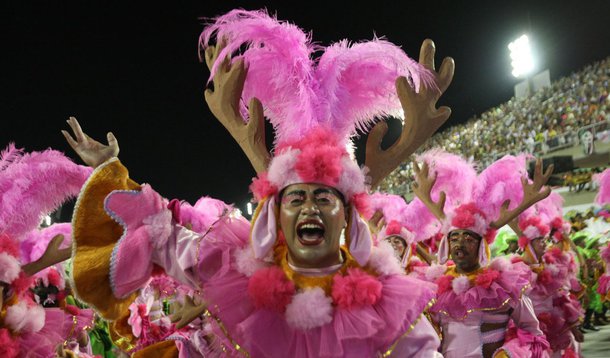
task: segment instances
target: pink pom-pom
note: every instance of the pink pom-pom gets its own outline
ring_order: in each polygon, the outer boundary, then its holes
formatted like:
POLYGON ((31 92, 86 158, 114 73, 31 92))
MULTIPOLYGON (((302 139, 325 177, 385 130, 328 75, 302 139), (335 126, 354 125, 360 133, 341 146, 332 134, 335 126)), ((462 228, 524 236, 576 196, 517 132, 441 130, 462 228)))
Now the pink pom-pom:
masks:
POLYGON ((445 265, 433 264, 426 270, 425 275, 426 279, 432 282, 436 281, 439 278, 444 275, 447 270, 447 268, 445 265))
POLYGON ((252 276, 255 272, 268 266, 262 261, 255 258, 251 246, 246 247, 241 249, 237 249, 234 254, 235 262, 236 267, 237 271, 243 274, 248 277, 252 276))
POLYGON ((0 253, 5 253, 11 256, 15 257, 19 257, 19 248, 18 244, 7 235, 3 233, 4 234, 0 234, 0 253))
POLYGON ((552 275, 550 271, 545 269, 537 275, 537 282, 545 286, 551 283, 552 283, 553 280, 552 275))
POLYGON ((386 233, 388 236, 392 235, 396 235, 400 234, 402 227, 402 225, 398 222, 394 220, 389 222, 386 228, 386 233))
POLYGON ((392 247, 389 243, 385 241, 381 241, 372 249, 368 264, 375 269, 375 271, 381 275, 385 275, 400 274, 405 273, 400 266, 400 262, 396 258, 394 251, 392 247))
POLYGON ((266 308, 282 312, 290 302, 295 292, 295 287, 293 282, 287 279, 283 271, 278 267, 272 267, 259 270, 253 274, 248 283, 248 293, 252 300, 255 307, 260 308, 266 308))
POLYGON ((524 249, 526 247, 530 240, 526 237, 524 236, 520 236, 518 240, 518 246, 522 249, 524 249))
POLYGON ((286 308, 286 320, 289 325, 297 329, 305 330, 322 326, 332 321, 332 313, 333 311, 331 298, 326 296, 324 291, 319 286, 296 294, 293 298, 291 303, 286 308))
POLYGON ((500 277, 500 273, 497 271, 493 269, 485 269, 485 270, 477 275, 475 282, 477 286, 488 288, 490 287, 492 283, 500 277))
POLYGON ((0 281, 6 283, 11 283, 18 277, 21 270, 20 264, 14 256, 12 256, 5 252, 0 252, 0 281))
POLYGON ((334 187, 338 183, 341 173, 341 162, 340 157, 342 153, 340 148, 326 144, 308 148, 304 148, 301 152, 295 165, 295 169, 299 176, 306 182, 313 182, 322 183, 334 187))
POLYGON ((461 276, 456 277, 452 282, 452 286, 453 290, 456 294, 460 294, 466 292, 470 287, 470 283, 469 279, 465 276, 459 275, 461 276))
POLYGON ((35 305, 30 307, 24 302, 22 301, 17 304, 8 307, 5 319, 4 324, 16 332, 37 332, 44 326, 45 318, 45 311, 41 306, 35 305))
POLYGON ((250 186, 250 190, 253 194, 256 201, 259 202, 265 198, 270 196, 276 194, 278 190, 276 186, 271 183, 268 179, 267 172, 262 172, 264 173, 260 173, 258 177, 253 178, 252 182, 250 186))
POLYGON ((9 358, 14 358, 18 357, 19 353, 19 341, 12 336, 8 329, 4 328, 0 328, 0 357, 9 358))
POLYGON ((50 285, 57 287, 60 287, 62 283, 62 278, 59 273, 55 269, 51 268, 50 269, 47 274, 49 286, 50 285))
POLYGON ((35 283, 34 278, 35 277, 28 276, 25 272, 21 271, 16 279, 13 281, 12 286, 18 296, 22 296, 28 292, 29 288, 33 287, 35 283))
POLYGON ((437 284, 438 288, 438 295, 440 295, 444 293, 449 290, 452 286, 452 282, 454 279, 454 277, 450 275, 443 275, 437 279, 435 283, 437 284))
POLYGON ((335 275, 333 279, 332 296, 335 303, 340 307, 346 309, 361 307, 367 305, 374 305, 381 298, 382 284, 376 278, 357 268, 349 268, 346 276, 335 275))
POLYGON ((352 198, 352 203, 355 208, 362 216, 366 218, 370 218, 374 214, 371 209, 370 204, 369 195, 366 193, 357 193, 352 198))

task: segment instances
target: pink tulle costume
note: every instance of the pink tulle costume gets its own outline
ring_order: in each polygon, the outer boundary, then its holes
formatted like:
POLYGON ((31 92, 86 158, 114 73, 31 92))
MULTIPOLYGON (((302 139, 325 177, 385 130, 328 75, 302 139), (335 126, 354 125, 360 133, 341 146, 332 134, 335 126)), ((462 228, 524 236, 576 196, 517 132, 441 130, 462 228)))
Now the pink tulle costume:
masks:
MULTIPOLYGON (((377 356, 436 357, 440 340, 423 312, 434 302, 435 285, 407 276, 389 249, 375 247, 367 223, 361 216, 366 210, 367 195, 366 172, 353 160, 350 139, 358 129, 365 130, 371 126, 374 118, 398 112, 401 107, 395 89, 396 77, 410 77, 411 87, 435 86, 432 74, 389 42, 377 40, 350 45, 347 40, 330 46, 317 61, 312 60, 313 52, 324 48, 312 45, 308 35, 293 25, 279 21, 260 11, 235 10, 220 17, 204 31, 200 40, 204 48, 214 36, 226 44, 212 70, 212 81, 223 58, 230 56, 233 62, 243 59, 248 69, 242 95, 242 116, 248 113, 245 104, 254 96, 265 105, 265 114, 276 129, 275 153, 265 172, 260 172, 251 187, 259 205, 251 224, 229 206, 217 200, 207 200, 196 215, 188 204, 168 201, 147 185, 129 184, 126 170, 115 157, 96 168, 79 196, 74 217, 76 254, 74 270, 76 293, 86 296, 98 288, 80 284, 78 279, 101 268, 78 264, 80 248, 87 240, 87 233, 108 231, 87 220, 87 216, 101 209, 112 221, 92 220, 101 225, 120 225, 122 232, 117 242, 109 240, 110 264, 107 277, 113 300, 127 299, 147 284, 154 267, 161 267, 167 275, 188 286, 208 304, 205 314, 207 324, 188 338, 174 336, 181 355, 247 355, 254 357, 373 357, 377 356), (343 234, 345 244, 340 249, 341 263, 329 267, 303 268, 289 263, 286 241, 279 222, 282 189, 301 183, 320 185, 338 190, 346 206, 346 227, 343 234), (238 56, 232 55, 245 46, 245 50, 238 56)), ((97 308, 116 318, 111 307, 100 301, 97 308)))
POLYGON ((526 294, 530 285, 531 273, 526 264, 511 262, 502 258, 491 259, 489 245, 495 240, 495 232, 491 224, 499 215, 502 204, 507 200, 511 201, 509 208, 517 206, 520 201, 521 181, 525 171, 519 169, 520 163, 524 168, 525 158, 508 156, 492 164, 477 176, 474 166, 459 156, 439 151, 430 151, 419 158, 427 163, 436 180, 430 194, 432 200, 438 201, 441 192, 446 193, 445 218, 442 223, 445 235, 439 244, 438 263, 423 270, 423 277, 438 285, 437 302, 429 309, 443 332, 442 351, 444 357, 461 357, 478 358, 495 356, 501 354, 512 357, 548 357, 548 343, 541 331, 531 301, 526 294), (448 235, 454 230, 467 230, 479 235, 478 258, 479 269, 466 273, 458 273, 456 266, 446 264, 451 256, 448 235))

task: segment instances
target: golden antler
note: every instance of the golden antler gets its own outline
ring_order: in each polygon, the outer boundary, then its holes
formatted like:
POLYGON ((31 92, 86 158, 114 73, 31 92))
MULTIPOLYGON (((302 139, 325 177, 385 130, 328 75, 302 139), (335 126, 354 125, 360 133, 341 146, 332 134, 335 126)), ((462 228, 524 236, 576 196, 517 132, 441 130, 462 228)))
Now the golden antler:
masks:
MULTIPOLYGON (((239 104, 242 93, 247 72, 242 58, 231 64, 228 55, 219 65, 213 80, 214 90, 205 90, 205 98, 211 111, 214 115, 232 135, 247 156, 256 172, 260 173, 266 170, 270 160, 270 156, 265 143, 265 134, 263 108, 261 102, 255 98, 250 99, 249 107, 249 120, 247 124, 240 113, 239 104)), ((225 45, 221 39, 219 44, 207 48, 205 52, 205 60, 210 72, 220 52, 225 45)))
POLYGON ((514 209, 509 211, 508 208, 510 201, 508 200, 504 202, 501 209, 500 218, 489 225, 494 228, 498 229, 515 219, 524 211, 539 201, 545 199, 550 194, 551 189, 548 187, 543 188, 552 174, 554 168, 551 164, 543 174, 542 172, 542 163, 541 159, 537 159, 535 167, 533 182, 530 184, 527 177, 522 177, 523 198, 522 202, 514 209))
POLYGON ((366 158, 365 162, 370 171, 371 187, 377 186, 380 182, 413 153, 449 118, 451 111, 449 107, 436 108, 436 103, 441 95, 445 92, 452 80, 455 66, 453 59, 445 58, 442 63, 439 72, 435 71, 434 57, 435 53, 435 46, 432 40, 426 39, 421 46, 419 62, 434 74, 438 88, 427 88, 422 84, 419 89, 419 94, 412 89, 405 77, 399 77, 396 81, 397 93, 404 111, 405 117, 403 128, 399 139, 389 148, 385 151, 381 149, 381 142, 387 131, 388 127, 384 121, 380 121, 369 133, 366 146, 366 158))
POLYGON ((414 193, 426 206, 435 217, 441 221, 445 219, 444 207, 446 199, 446 195, 444 191, 439 194, 439 200, 435 203, 431 196, 432 189, 436 181, 435 175, 431 176, 429 174, 429 168, 428 164, 424 162, 421 169, 417 163, 413 161, 413 169, 414 167, 416 181, 412 184, 412 189, 414 193))

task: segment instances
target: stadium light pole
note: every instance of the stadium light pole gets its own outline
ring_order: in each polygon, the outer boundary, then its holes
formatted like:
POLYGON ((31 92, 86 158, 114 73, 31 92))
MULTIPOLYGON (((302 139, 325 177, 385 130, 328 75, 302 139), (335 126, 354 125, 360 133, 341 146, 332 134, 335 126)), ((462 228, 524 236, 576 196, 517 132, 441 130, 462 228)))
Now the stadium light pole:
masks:
POLYGON ((510 51, 510 54, 512 70, 512 75, 517 78, 524 78, 527 84, 528 94, 531 94, 531 86, 529 76, 532 72, 534 68, 534 62, 531 50, 530 42, 528 36, 524 34, 517 39, 513 41, 507 46, 510 51))

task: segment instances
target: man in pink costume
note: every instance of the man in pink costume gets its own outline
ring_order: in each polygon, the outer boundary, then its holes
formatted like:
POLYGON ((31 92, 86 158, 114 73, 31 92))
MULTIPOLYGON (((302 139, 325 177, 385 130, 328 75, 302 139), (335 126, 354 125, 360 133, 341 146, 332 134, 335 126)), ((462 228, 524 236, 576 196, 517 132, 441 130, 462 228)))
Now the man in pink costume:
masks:
POLYGON ((522 261, 527 264, 532 271, 532 289, 529 295, 532 300, 541 328, 550 344, 554 357, 570 357, 577 356, 578 349, 578 342, 583 342, 583 335, 578 329, 584 314, 577 297, 571 294, 571 290, 578 290, 575 276, 577 269, 574 258, 562 247, 548 247, 552 240, 558 243, 565 243, 568 249, 569 244, 563 236, 569 232, 569 225, 564 225, 561 215, 562 198, 557 194, 553 193, 547 198, 539 202, 529 210, 520 215, 517 226, 512 224, 513 229, 519 236, 519 245, 523 252, 522 257, 513 257, 512 262, 522 261))
POLYGON ((414 192, 440 220, 446 233, 440 244, 438 255, 439 264, 431 266, 425 273, 425 277, 438 285, 437 301, 430 310, 442 331, 442 352, 445 357, 546 357, 548 345, 539 328, 530 299, 525 294, 529 285, 529 271, 524 264, 513 264, 502 258, 491 260, 489 246, 495 238, 495 231, 528 206, 548 195, 548 190, 540 191, 549 174, 543 176, 538 165, 535 181, 531 186, 522 177, 525 173, 514 170, 514 162, 520 158, 506 157, 487 168, 477 177, 473 165, 456 155, 440 152, 429 152, 419 158, 425 163, 421 170, 416 164, 417 181, 414 192), (445 265, 450 257, 455 265, 445 265))
POLYGON ((75 119, 69 121, 77 139, 65 132, 66 139, 86 163, 96 168, 78 199, 73 223, 75 232, 74 282, 77 293, 107 318, 115 321, 114 327, 120 332, 120 319, 138 289, 146 283, 155 265, 194 290, 206 304, 205 314, 210 322, 206 349, 181 341, 178 348, 201 354, 227 354, 257 357, 318 357, 373 356, 438 357, 439 338, 423 314, 434 300, 433 285, 405 276, 398 262, 373 246, 369 228, 359 213, 366 211, 367 174, 374 186, 427 139, 449 116, 448 108, 436 109, 434 103, 452 80, 453 62, 447 58, 437 74, 433 69, 433 42, 424 41, 419 63, 408 58, 401 49, 381 39, 351 45, 346 40, 330 46, 316 62, 312 59, 313 52, 324 49, 313 45, 306 34, 293 25, 277 21, 265 13, 236 10, 220 17, 200 37, 215 88, 205 94, 210 108, 246 152, 258 174, 251 187, 259 206, 250 224, 227 205, 200 235, 181 225, 181 205, 170 203, 146 185, 141 186, 128 179, 126 169, 119 163, 116 139, 109 134, 109 147, 92 140, 83 133, 75 119), (379 148, 386 126, 382 121, 369 134, 366 174, 353 160, 351 138, 359 130, 371 128, 376 117, 398 113, 403 109, 407 121, 400 139, 386 152, 379 148), (263 107, 276 132, 275 154, 271 161, 264 142, 263 107), (215 36, 218 40, 217 47, 208 44, 215 36))

